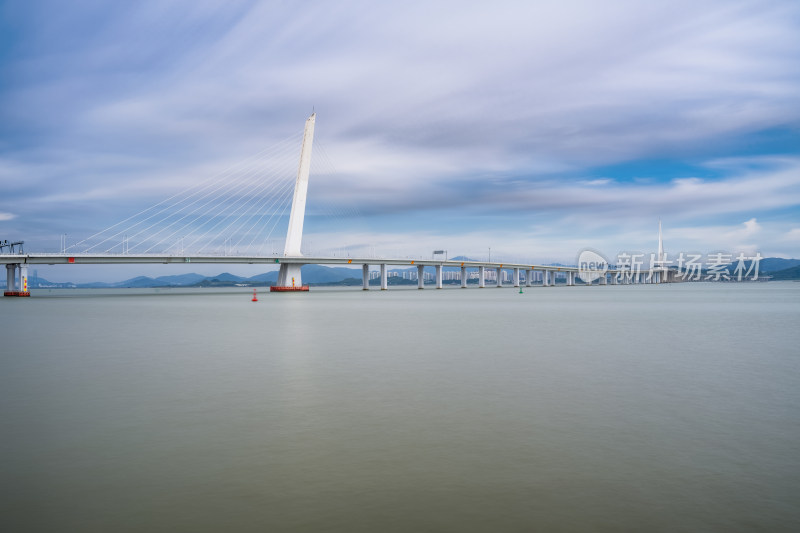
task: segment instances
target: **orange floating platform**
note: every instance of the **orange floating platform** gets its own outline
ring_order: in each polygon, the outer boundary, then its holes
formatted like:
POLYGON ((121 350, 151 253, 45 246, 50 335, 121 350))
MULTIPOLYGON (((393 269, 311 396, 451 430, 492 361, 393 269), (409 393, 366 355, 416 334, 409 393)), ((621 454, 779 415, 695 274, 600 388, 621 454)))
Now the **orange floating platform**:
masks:
POLYGON ((5 291, 3 296, 10 297, 30 297, 30 292, 26 291, 5 291))
POLYGON ((294 286, 290 287, 278 286, 270 286, 270 292, 309 292, 309 285, 303 285, 301 286, 294 286))

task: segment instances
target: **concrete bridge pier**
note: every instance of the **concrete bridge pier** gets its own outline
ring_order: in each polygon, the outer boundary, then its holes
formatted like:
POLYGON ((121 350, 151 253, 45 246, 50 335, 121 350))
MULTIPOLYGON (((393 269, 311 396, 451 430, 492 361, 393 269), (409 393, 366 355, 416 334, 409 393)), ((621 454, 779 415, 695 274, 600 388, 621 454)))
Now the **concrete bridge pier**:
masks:
POLYGON ((424 265, 417 265, 418 283, 418 289, 424 289, 424 265))
POLYGON ((599 284, 602 285, 607 285, 607 278, 606 274, 603 274, 599 279, 599 284))
POLYGON ((7 287, 6 292, 12 292, 16 291, 16 272, 17 264, 6 264, 7 274, 7 287))
POLYGON ((573 286, 574 284, 574 272, 570 271, 566 272, 566 282, 567 286, 573 286))
POLYGON ((369 290, 369 265, 367 264, 363 264, 362 267, 362 276, 363 290, 369 290))
POLYGON ((614 274, 612 275, 611 276, 611 284, 613 285, 617 285, 618 283, 618 275, 614 274))
POLYGON ((435 269, 436 273, 435 272, 436 282, 436 288, 438 289, 442 289, 443 287, 443 282, 442 265, 435 265, 435 269))
POLYGON ((531 270, 527 270, 525 275, 526 281, 526 287, 531 287, 532 283, 533 273, 534 272, 531 268, 531 270))
POLYGON ((502 268, 498 267, 497 269, 496 267, 496 286, 499 288, 503 287, 502 286, 502 268))
POLYGON ((485 267, 483 266, 479 266, 479 288, 484 288, 485 286, 485 267))
POLYGON ((386 264, 380 264, 380 277, 381 281, 380 286, 381 290, 388 290, 388 276, 386 266, 386 264))
POLYGON ((520 287, 520 269, 518 268, 514 268, 513 271, 513 281, 514 285, 513 285, 515 288, 520 287))
POLYGON ((468 278, 467 273, 467 268, 462 266, 461 269, 461 288, 467 288, 467 282, 468 278))
POLYGON ((22 263, 22 264, 13 263, 11 264, 6 264, 7 274, 7 287, 4 296, 26 297, 30 296, 28 284, 27 264, 22 263), (19 284, 17 284, 17 272, 19 272, 19 284))

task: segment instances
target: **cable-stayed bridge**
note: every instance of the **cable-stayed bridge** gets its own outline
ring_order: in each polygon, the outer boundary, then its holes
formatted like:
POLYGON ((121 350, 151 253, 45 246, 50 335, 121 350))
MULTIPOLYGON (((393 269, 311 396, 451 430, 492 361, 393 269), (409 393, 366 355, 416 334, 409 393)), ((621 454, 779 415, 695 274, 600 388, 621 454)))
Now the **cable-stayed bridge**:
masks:
MULTIPOLYGON (((0 262, 7 266, 7 296, 29 296, 27 267, 42 264, 166 264, 181 263, 232 264, 278 264, 280 268, 278 281, 271 291, 307 291, 309 287, 302 283, 301 267, 306 264, 353 264, 362 266, 364 289, 369 289, 369 265, 380 265, 381 289, 388 289, 388 266, 416 266, 419 289, 424 288, 424 267, 435 267, 436 288, 442 288, 442 268, 455 267, 460 269, 461 287, 466 287, 470 270, 478 270, 478 287, 486 287, 486 269, 496 270, 497 287, 502 286, 502 270, 513 270, 513 287, 530 286, 535 282, 552 287, 559 272, 564 274, 568 286, 575 285, 579 272, 584 283, 656 283, 666 280, 666 268, 632 272, 603 268, 601 273, 594 264, 588 277, 586 264, 582 268, 495 262, 426 259, 317 256, 303 256, 301 249, 316 116, 312 114, 307 120, 303 131, 299 166, 293 148, 299 140, 294 136, 283 140, 243 162, 69 246, 64 239, 59 253, 25 253, 20 242, 0 249, 0 262), (272 238, 281 228, 291 204, 283 253, 276 255, 272 238)), ((332 166, 326 156, 320 159, 322 170, 329 170, 332 166)), ((659 259, 662 254, 659 228, 659 259)))

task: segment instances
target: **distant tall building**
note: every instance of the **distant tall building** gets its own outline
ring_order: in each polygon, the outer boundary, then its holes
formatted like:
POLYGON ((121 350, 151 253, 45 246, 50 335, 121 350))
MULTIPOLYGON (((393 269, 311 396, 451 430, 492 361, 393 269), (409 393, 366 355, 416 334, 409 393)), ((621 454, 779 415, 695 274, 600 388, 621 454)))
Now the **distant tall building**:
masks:
POLYGON ((656 274, 658 283, 669 282, 669 272, 666 263, 666 256, 663 245, 662 228, 662 222, 659 218, 658 239, 657 260, 656 265, 651 265, 651 266, 656 274))

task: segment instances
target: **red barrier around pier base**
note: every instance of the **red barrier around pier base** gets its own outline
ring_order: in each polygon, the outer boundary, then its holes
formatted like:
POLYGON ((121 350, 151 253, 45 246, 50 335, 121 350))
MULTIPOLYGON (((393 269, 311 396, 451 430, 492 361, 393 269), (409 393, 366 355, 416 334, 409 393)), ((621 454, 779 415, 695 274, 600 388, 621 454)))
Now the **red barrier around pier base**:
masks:
POLYGON ((303 285, 301 286, 284 287, 282 286, 270 286, 270 292, 305 292, 309 291, 309 285, 303 285))

